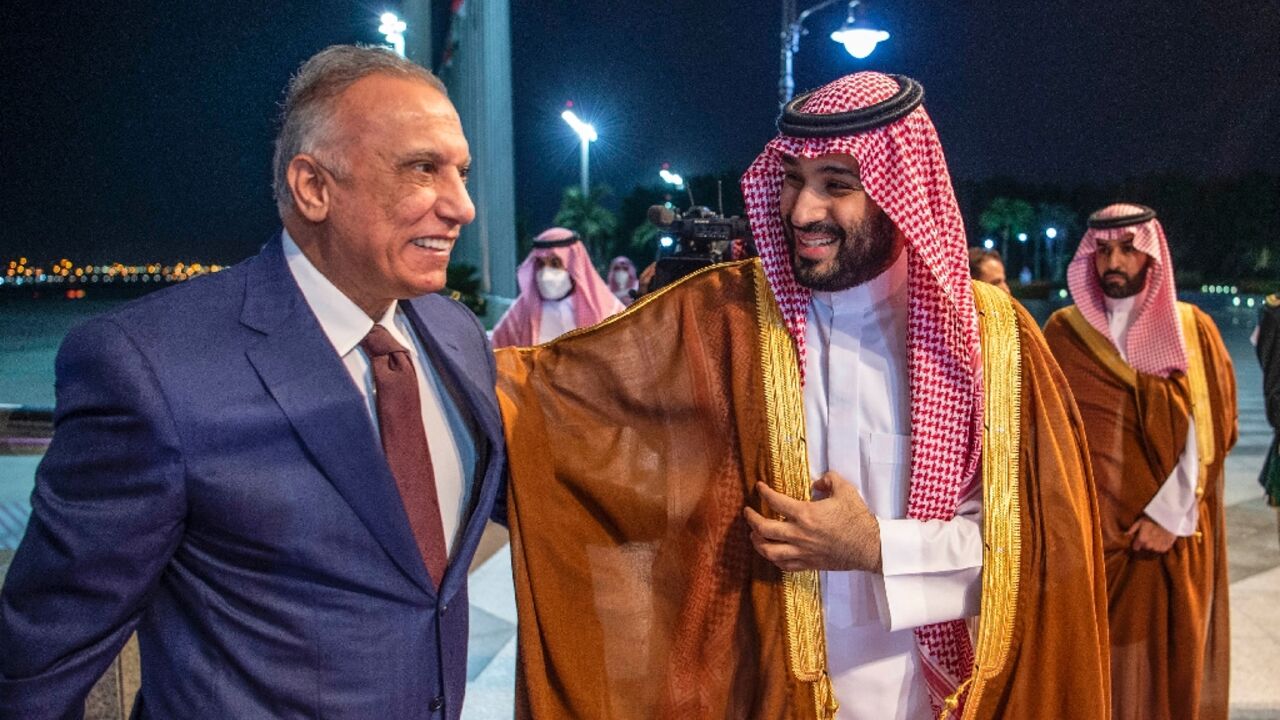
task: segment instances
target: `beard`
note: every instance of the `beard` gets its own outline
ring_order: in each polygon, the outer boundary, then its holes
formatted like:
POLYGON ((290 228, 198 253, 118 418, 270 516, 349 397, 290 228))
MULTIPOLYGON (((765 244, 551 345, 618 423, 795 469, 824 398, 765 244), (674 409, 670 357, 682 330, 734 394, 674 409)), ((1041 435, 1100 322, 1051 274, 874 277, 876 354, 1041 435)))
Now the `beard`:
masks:
POLYGON ((877 212, 856 225, 845 228, 833 222, 816 222, 800 228, 801 232, 830 234, 838 247, 834 257, 824 266, 822 262, 800 257, 796 251, 795 230, 787 219, 783 219, 784 234, 788 240, 793 274, 799 284, 812 290, 834 292, 861 285, 882 273, 894 258, 896 227, 885 212, 877 212))
POLYGON ((1143 267, 1136 275, 1130 276, 1120 271, 1108 271, 1099 278, 1100 286, 1105 296, 1114 299, 1121 299, 1131 297, 1139 293, 1145 288, 1149 264, 1143 267))

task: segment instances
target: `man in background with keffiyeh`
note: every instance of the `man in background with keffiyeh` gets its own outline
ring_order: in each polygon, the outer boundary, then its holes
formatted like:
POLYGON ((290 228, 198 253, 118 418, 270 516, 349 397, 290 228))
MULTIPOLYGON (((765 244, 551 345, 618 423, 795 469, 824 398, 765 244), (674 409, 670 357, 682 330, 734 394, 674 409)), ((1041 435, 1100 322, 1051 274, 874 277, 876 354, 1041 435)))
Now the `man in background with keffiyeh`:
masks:
POLYGON ((761 483, 756 487, 764 503, 745 510, 757 552, 786 572, 820 570, 828 668, 842 718, 1008 717, 1106 718, 1109 709, 1105 608, 1098 523, 1078 412, 1031 316, 999 290, 970 280, 964 231, 940 143, 922 103, 923 90, 910 78, 865 72, 843 78, 787 104, 779 123, 779 133, 741 180, 751 223, 771 290, 798 350, 813 501, 794 500, 761 483))
POLYGON ((1210 720, 1228 718, 1229 635, 1227 605, 1228 585, 1222 496, 1225 458, 1237 437, 1235 386, 1231 361, 1212 319, 1191 305, 1177 302, 1167 239, 1153 209, 1121 202, 1091 214, 1087 231, 1068 270, 1068 284, 1075 304, 1054 314, 1044 333, 1076 396, 1085 424, 1099 501, 1109 594, 1113 710, 1116 718, 1210 720))

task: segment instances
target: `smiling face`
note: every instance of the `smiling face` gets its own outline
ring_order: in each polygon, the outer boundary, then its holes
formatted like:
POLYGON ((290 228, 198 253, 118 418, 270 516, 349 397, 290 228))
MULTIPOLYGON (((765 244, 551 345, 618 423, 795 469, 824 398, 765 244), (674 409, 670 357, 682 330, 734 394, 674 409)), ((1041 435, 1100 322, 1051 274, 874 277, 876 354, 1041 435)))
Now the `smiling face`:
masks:
POLYGON ((475 210, 465 186, 470 163, 469 149, 456 112, 444 94, 420 80, 375 73, 353 83, 336 100, 327 135, 326 151, 341 160, 328 167, 312 156, 298 155, 290 165, 289 176, 298 214, 313 223, 300 233, 289 230, 321 272, 372 317, 378 317, 394 301, 437 291, 444 287, 449 256, 462 226, 474 220, 475 210), (311 236, 306 246, 299 234, 311 236))
POLYGON ((1147 274, 1151 258, 1145 253, 1134 247, 1134 233, 1127 233, 1120 238, 1111 240, 1098 239, 1094 261, 1102 291, 1109 297, 1116 299, 1131 297, 1142 291, 1146 284, 1147 274))
POLYGON ((783 229, 789 245, 792 267, 797 282, 813 290, 838 291, 859 285, 881 274, 897 257, 904 242, 890 219, 865 191, 861 183, 857 161, 849 155, 830 154, 811 159, 783 155, 782 161, 785 174, 780 200, 783 229))

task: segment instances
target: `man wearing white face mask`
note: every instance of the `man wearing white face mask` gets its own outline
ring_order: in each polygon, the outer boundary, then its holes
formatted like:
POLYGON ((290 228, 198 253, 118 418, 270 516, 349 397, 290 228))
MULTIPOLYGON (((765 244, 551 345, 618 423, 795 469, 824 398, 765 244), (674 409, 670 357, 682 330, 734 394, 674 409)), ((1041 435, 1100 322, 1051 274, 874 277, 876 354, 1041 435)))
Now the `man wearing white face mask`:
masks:
POLYGON ((577 233, 564 228, 551 228, 538 235, 533 242, 533 250, 516 271, 521 294, 498 323, 493 332, 493 347, 526 346, 547 342, 573 329, 592 325, 625 309, 592 265, 590 258, 577 233))

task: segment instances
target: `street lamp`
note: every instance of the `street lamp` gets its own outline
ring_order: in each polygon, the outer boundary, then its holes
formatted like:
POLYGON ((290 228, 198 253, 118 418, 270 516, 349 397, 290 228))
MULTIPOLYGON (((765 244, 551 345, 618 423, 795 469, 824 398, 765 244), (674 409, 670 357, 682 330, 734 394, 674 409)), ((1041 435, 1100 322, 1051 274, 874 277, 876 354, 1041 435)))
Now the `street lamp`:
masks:
POLYGON ((693 198, 691 187, 685 184, 682 176, 671 171, 669 163, 663 163, 659 172, 661 179, 666 183, 670 185, 676 190, 685 190, 689 198, 690 208, 695 204, 693 198))
POLYGON ((581 153, 580 158, 580 182, 583 200, 589 196, 589 143, 597 140, 598 136, 593 126, 579 119, 571 109, 565 109, 560 115, 580 138, 581 153))
MULTIPOLYGON (((781 75, 779 83, 780 104, 785 104, 791 100, 794 94, 793 55, 798 49, 801 36, 808 33, 802 26, 810 15, 844 0, 824 0, 796 15, 794 0, 783 0, 783 11, 781 41, 781 75)), ((873 26, 865 17, 858 18, 857 8, 866 6, 859 0, 850 0, 848 4, 848 11, 845 24, 830 36, 832 40, 843 44, 849 54, 858 59, 863 59, 869 56, 879 42, 889 39, 890 34, 873 26)))
POLYGON ((393 12, 384 12, 380 17, 381 24, 378 29, 397 55, 405 57, 405 33, 408 25, 393 12))
POLYGON ((845 24, 837 31, 831 34, 831 39, 844 45, 849 54, 858 59, 864 59, 872 53, 878 43, 888 40, 891 36, 888 32, 875 27, 864 18, 860 19, 855 18, 855 9, 860 3, 851 1, 845 24))
POLYGON ((671 172, 665 164, 660 170, 659 175, 663 181, 671 185, 677 190, 684 189, 684 183, 682 177, 678 174, 671 172))

